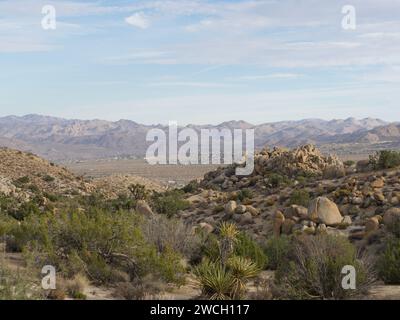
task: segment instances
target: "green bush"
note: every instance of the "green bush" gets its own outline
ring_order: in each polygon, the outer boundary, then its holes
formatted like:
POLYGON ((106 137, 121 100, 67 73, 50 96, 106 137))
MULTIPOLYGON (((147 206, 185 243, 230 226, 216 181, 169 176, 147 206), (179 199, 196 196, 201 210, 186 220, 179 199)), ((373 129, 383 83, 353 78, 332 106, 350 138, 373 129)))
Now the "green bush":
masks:
POLYGON ((355 165, 356 164, 355 161, 351 160, 348 160, 344 162, 344 165, 347 167, 351 167, 355 165))
POLYGON ((282 187, 290 184, 290 180, 288 177, 275 173, 273 173, 268 176, 268 184, 275 188, 282 187))
POLYGON ((199 184, 196 180, 192 180, 194 181, 191 181, 185 186, 181 189, 186 193, 195 193, 199 188, 199 184))
POLYGON ((400 239, 396 238, 390 238, 387 242, 383 253, 377 263, 380 278, 387 284, 400 284, 400 239))
POLYGON ((55 178, 53 176, 49 175, 45 175, 42 179, 44 179, 42 180, 49 183, 55 181, 55 178))
POLYGON ((238 239, 235 245, 234 253, 236 257, 237 256, 249 259, 255 262, 259 269, 265 269, 268 264, 268 259, 262 247, 245 233, 241 233, 238 235, 238 239))
POLYGON ((399 151, 389 150, 382 150, 384 151, 380 151, 373 156, 370 157, 370 163, 374 169, 388 169, 400 166, 400 153, 399 151))
POLYGON ((363 257, 358 256, 356 249, 346 238, 339 236, 321 235, 313 237, 307 236, 296 238, 286 259, 286 262, 279 264, 276 274, 276 283, 280 290, 282 297, 292 299, 345 299, 355 296, 365 294, 374 281, 374 276, 371 266, 367 260, 363 257), (347 290, 342 287, 343 276, 342 271, 343 267, 348 265, 353 266, 356 271, 356 289, 347 290))
POLYGON ((254 196, 253 192, 249 189, 243 189, 239 191, 237 195, 237 200, 240 200, 242 202, 247 199, 252 199, 254 196))
POLYGON ((128 188, 132 195, 134 200, 138 201, 139 200, 147 200, 150 194, 150 193, 146 188, 145 186, 138 184, 132 184, 132 185, 128 187, 128 188))
POLYGON ((276 270, 285 260, 289 252, 291 245, 291 239, 285 235, 280 237, 273 237, 268 240, 266 244, 265 250, 268 261, 268 268, 272 270, 276 270))
POLYGON ((308 207, 310 202, 310 195, 308 191, 304 190, 297 190, 293 191, 290 197, 289 204, 292 205, 298 205, 306 207, 308 207))
POLYGON ((30 178, 28 176, 24 176, 19 178, 14 181, 15 186, 20 187, 20 188, 24 186, 26 184, 30 182, 30 178))
POLYGON ((151 206, 156 212, 160 214, 164 214, 170 217, 174 216, 178 211, 187 209, 189 207, 189 203, 185 200, 184 201, 183 192, 179 190, 174 190, 172 191, 168 191, 164 193, 156 193, 152 196, 151 201, 151 206))
POLYGON ((163 252, 159 252, 156 246, 147 242, 142 233, 142 222, 140 218, 130 212, 122 211, 115 213, 99 209, 93 209, 87 211, 61 212, 56 214, 29 215, 21 223, 9 228, 9 241, 16 248, 24 251, 29 261, 38 266, 46 264, 54 265, 64 278, 70 278, 80 273, 85 273, 90 280, 99 283, 109 283, 123 280, 122 273, 132 278, 152 273, 156 274, 167 281, 180 281, 182 270, 179 265, 182 256, 166 248, 163 252))

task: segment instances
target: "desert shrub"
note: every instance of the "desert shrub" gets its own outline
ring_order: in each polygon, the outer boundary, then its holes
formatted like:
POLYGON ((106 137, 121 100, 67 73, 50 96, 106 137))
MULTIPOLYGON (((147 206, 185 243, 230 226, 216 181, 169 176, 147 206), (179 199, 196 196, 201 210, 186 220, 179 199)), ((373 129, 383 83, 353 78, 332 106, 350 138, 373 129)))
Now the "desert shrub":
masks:
POLYGON ((400 284, 400 239, 391 237, 387 241, 383 253, 377 262, 377 266, 380 278, 387 284, 400 284))
POLYGON ((268 184, 275 188, 282 187, 290 184, 290 179, 287 177, 280 174, 275 173, 271 173, 268 177, 268 184))
POLYGON ((185 200, 183 196, 183 192, 179 190, 174 190, 161 193, 155 193, 151 198, 151 207, 158 213, 167 215, 167 217, 171 217, 175 215, 178 211, 187 209, 189 207, 189 203, 185 200))
POLYGON ((10 230, 9 234, 16 247, 23 249, 29 261, 36 265, 50 264, 55 266, 65 278, 70 278, 79 273, 85 273, 90 280, 99 283, 107 283, 119 281, 124 278, 120 275, 124 273, 133 278, 150 273, 159 274, 161 278, 171 281, 177 280, 180 276, 179 262, 181 258, 179 254, 167 249, 163 252, 159 253, 155 245, 146 242, 141 230, 141 221, 139 217, 129 212, 123 211, 115 213, 99 209, 94 209, 86 211, 61 212, 56 215, 50 213, 39 215, 30 215, 19 224, 10 230), (173 271, 177 274, 176 278, 173 277, 173 271))
POLYGON ((30 178, 28 176, 24 176, 19 178, 14 181, 14 185, 21 188, 22 187, 28 183, 30 182, 30 178))
POLYGON ((356 162, 352 160, 348 160, 344 162, 344 165, 347 167, 351 167, 355 165, 356 163, 356 162))
POLYGON ((237 242, 236 242, 234 251, 234 255, 237 256, 249 259, 255 262, 259 269, 264 269, 268 264, 268 259, 262 247, 249 236, 244 233, 240 233, 237 238, 238 238, 237 242))
POLYGON ((25 219, 27 217, 31 215, 39 215, 41 212, 39 208, 35 202, 31 201, 27 202, 25 202, 18 208, 13 211, 12 210, 9 214, 17 220, 21 221, 25 219))
POLYGON ((266 244, 265 251, 268 261, 268 268, 272 270, 276 270, 285 260, 287 256, 291 246, 291 239, 285 235, 280 237, 273 237, 268 240, 266 244))
POLYGON ((329 166, 325 168, 323 172, 323 177, 326 179, 333 179, 342 177, 346 175, 346 172, 344 167, 340 166, 329 166))
POLYGON ((158 215, 144 221, 142 229, 144 237, 147 242, 155 246, 159 252, 163 252, 167 248, 171 248, 185 257, 190 261, 197 261, 200 259, 201 251, 201 247, 203 246, 205 239, 200 233, 196 233, 192 231, 192 226, 184 224, 181 220, 169 219, 164 216, 158 215))
POLYGON ((121 297, 127 300, 144 300, 150 298, 148 297, 153 297, 159 293, 165 290, 165 284, 158 279, 156 279, 152 276, 148 276, 139 279, 135 279, 130 282, 122 282, 117 284, 115 291, 116 297, 121 297))
POLYGON ((135 209, 137 201, 131 197, 125 194, 119 194, 117 199, 112 199, 110 205, 111 203, 112 210, 116 211, 123 210, 131 210, 135 209))
POLYGON ((193 193, 199 190, 199 184, 196 180, 192 180, 194 181, 191 181, 185 186, 181 189, 186 193, 193 193))
POLYGON ((44 181, 50 183, 50 182, 54 182, 55 180, 56 179, 52 176, 50 175, 46 175, 42 178, 43 180, 44 181))
POLYGON ((281 263, 278 267, 276 274, 276 282, 279 286, 283 297, 293 299, 345 299, 354 296, 364 294, 374 281, 374 278, 371 264, 363 257, 359 256, 354 246, 345 238, 338 236, 321 235, 313 237, 308 236, 296 238, 289 253, 286 263, 281 263), (348 265, 353 266, 356 271, 356 289, 352 290, 345 290, 342 286, 342 268, 348 265))
POLYGON ((254 196, 253 192, 249 189, 241 189, 237 194, 237 199, 241 201, 242 202, 247 199, 252 199, 254 196))
POLYGON ((139 200, 145 200, 149 198, 150 193, 146 188, 144 185, 137 184, 133 184, 127 188, 129 189, 129 190, 134 200, 138 201, 139 200))
POLYGON ((290 197, 289 204, 292 205, 298 205, 306 207, 308 207, 310 202, 310 193, 306 190, 294 190, 291 195, 290 197))
POLYGON ((0 263, 0 300, 36 300, 44 298, 42 294, 41 289, 38 285, 37 281, 30 275, 25 272, 10 270, 0 263))
POLYGON ((392 150, 383 150, 378 152, 374 155, 370 157, 370 165, 375 169, 388 169, 400 166, 400 152, 392 150))
POLYGON ((73 279, 67 280, 65 283, 65 289, 69 296, 74 299, 79 300, 84 300, 86 299, 86 295, 84 293, 85 289, 87 288, 89 284, 87 279, 84 275, 78 274, 76 275, 75 275, 73 279))
POLYGON ((14 212, 17 207, 18 209, 18 205, 19 205, 16 199, 15 198, 2 195, 0 195, 0 213, 9 214, 10 212, 14 212))

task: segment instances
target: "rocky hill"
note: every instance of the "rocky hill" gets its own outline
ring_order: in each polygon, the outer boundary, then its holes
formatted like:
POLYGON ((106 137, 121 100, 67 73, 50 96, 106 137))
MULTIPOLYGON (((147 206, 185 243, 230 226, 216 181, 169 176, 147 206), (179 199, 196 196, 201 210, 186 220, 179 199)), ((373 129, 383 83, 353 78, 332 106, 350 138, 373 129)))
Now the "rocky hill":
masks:
POLYGON ((0 195, 10 196, 22 200, 28 200, 36 195, 40 194, 45 197, 53 195, 71 196, 82 195, 88 195, 98 193, 102 194, 107 198, 115 198, 122 193, 127 193, 130 185, 139 183, 145 186, 149 189, 161 192, 166 188, 154 181, 130 175, 114 175, 102 178, 88 180, 75 175, 65 168, 50 162, 33 154, 7 148, 0 148, 0 195))
POLYGON ((199 184, 199 188, 188 197, 191 207, 179 213, 182 218, 207 230, 214 230, 223 221, 231 221, 236 223, 242 228, 260 239, 273 233, 278 236, 282 234, 314 234, 325 233, 343 235, 353 241, 359 241, 361 246, 375 244, 378 251, 379 239, 394 222, 400 219, 400 168, 396 169, 372 171, 358 170, 356 166, 345 167, 335 156, 327 157, 322 156, 318 149, 311 146, 305 146, 292 150, 282 150, 262 151, 256 158, 256 172, 250 177, 235 176, 233 168, 221 168, 207 174, 199 184))
MULTIPOLYGON (((150 126, 141 124, 128 120, 122 120, 114 122, 99 120, 70 120, 45 116, 33 115, 21 116, 23 117, 11 116, 0 118, 0 146, 5 146, 31 152, 52 160, 77 160, 132 156, 142 158, 145 154, 148 144, 145 138, 149 129, 154 128, 168 129, 161 125, 150 126)), ((387 123, 378 119, 365 119, 359 120, 350 118, 343 120, 334 120, 328 121, 317 119, 309 119, 297 121, 287 121, 255 125, 242 121, 230 121, 217 125, 191 125, 187 126, 198 131, 202 129, 220 129, 224 128, 233 129, 254 129, 256 147, 261 148, 266 145, 272 146, 295 147, 309 143, 320 145, 335 143, 358 143, 363 140, 377 143, 389 137, 398 141, 398 132, 395 132, 395 124, 386 128, 387 123)))

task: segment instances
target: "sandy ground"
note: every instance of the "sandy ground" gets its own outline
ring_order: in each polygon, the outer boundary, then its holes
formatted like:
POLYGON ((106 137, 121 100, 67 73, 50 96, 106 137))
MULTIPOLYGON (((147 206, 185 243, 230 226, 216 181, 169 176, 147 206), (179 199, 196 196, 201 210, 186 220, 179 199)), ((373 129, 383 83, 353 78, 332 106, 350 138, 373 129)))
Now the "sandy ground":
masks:
POLYGON ((176 184, 186 184, 192 180, 203 178, 204 174, 217 168, 219 166, 213 165, 191 165, 187 166, 179 165, 151 165, 143 160, 99 160, 95 161, 87 161, 63 164, 76 175, 94 178, 106 177, 113 175, 133 175, 156 181, 159 183, 171 185, 176 184))

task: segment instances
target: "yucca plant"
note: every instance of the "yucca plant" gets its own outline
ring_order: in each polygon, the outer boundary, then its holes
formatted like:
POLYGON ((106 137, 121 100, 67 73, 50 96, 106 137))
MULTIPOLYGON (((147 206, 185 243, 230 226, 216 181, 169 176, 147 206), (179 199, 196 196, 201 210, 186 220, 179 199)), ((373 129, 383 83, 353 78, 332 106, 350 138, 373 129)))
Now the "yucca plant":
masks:
POLYGON ((231 273, 227 271, 225 267, 218 263, 206 260, 194 269, 194 273, 201 285, 203 294, 211 300, 227 300, 231 299, 232 291, 234 280, 231 273))
POLYGON ((233 284, 232 288, 231 293, 232 298, 237 299, 241 299, 245 293, 246 289, 247 282, 251 279, 256 277, 260 271, 256 263, 255 263, 249 259, 243 257, 237 256, 233 256, 227 261, 227 265, 233 279, 233 284))
POLYGON ((219 244, 221 263, 224 267, 225 265, 227 260, 234 250, 234 245, 237 241, 237 238, 239 234, 239 232, 235 224, 226 222, 222 222, 220 228, 219 232, 220 234, 220 240, 219 244))

